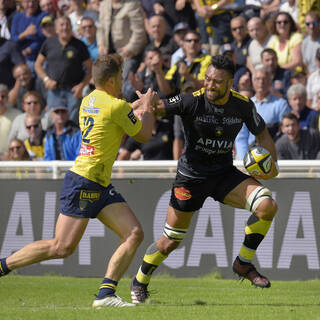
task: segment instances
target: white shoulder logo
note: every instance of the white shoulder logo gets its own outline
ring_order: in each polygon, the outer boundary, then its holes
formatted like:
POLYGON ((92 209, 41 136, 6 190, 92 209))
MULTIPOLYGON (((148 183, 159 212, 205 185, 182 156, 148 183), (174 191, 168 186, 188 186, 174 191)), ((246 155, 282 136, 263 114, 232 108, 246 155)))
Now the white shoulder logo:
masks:
POLYGON ((89 99, 88 104, 89 107, 94 107, 95 99, 97 99, 93 96, 92 95, 89 99))
POLYGON ((180 95, 176 95, 176 96, 171 97, 168 99, 168 103, 170 104, 174 104, 180 101, 181 99, 180 95))

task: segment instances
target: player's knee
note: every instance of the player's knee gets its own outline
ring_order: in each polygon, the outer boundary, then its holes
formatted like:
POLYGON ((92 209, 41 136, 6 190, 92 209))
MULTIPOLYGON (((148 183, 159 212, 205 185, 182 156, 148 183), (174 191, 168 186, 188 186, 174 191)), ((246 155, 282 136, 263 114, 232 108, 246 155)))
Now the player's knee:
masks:
POLYGON ((162 236, 157 242, 157 246, 160 252, 165 255, 168 255, 179 246, 180 242, 175 241, 168 238, 164 236, 162 236))
POLYGON ((170 226, 167 222, 164 228, 163 235, 160 239, 158 243, 158 247, 161 253, 167 255, 179 246, 180 242, 183 240, 186 235, 188 229, 184 228, 179 228, 170 226))
POLYGON ((266 198, 260 203, 257 209, 257 210, 259 213, 259 217, 266 220, 272 220, 276 214, 278 209, 278 207, 276 201, 271 198, 266 198))
POLYGON ((130 230, 130 234, 128 235, 127 240, 128 240, 136 246, 139 246, 143 240, 144 238, 144 233, 141 227, 142 226, 135 226, 130 230))
POLYGON ((69 256, 75 251, 75 247, 64 243, 57 241, 55 245, 55 256, 58 258, 65 258, 69 256))

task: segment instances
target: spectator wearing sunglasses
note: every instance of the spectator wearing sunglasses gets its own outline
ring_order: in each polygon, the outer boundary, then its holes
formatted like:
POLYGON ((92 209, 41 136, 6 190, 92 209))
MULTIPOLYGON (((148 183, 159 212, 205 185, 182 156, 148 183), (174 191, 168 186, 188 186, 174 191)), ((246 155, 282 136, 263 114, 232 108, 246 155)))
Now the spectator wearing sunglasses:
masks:
POLYGON ((41 119, 39 116, 33 115, 27 115, 25 118, 25 123, 26 131, 28 132, 28 136, 24 142, 26 148, 31 159, 34 160, 43 160, 44 156, 44 150, 45 132, 42 128, 41 123, 41 119))
POLYGON ((51 110, 51 116, 53 121, 53 125, 48 129, 45 138, 45 146, 44 159, 45 161, 58 160, 71 161, 75 160, 78 154, 80 149, 81 139, 81 132, 78 126, 73 122, 69 118, 69 110, 66 106, 63 101, 54 106, 51 110))
POLYGON ((268 46, 276 52, 278 57, 278 62, 281 68, 293 70, 297 66, 302 65, 302 57, 301 46, 303 38, 301 33, 297 32, 297 28, 295 23, 293 19, 289 13, 280 11, 274 16, 274 20, 272 26, 272 31, 273 37, 272 37, 268 46))
POLYGON ((230 24, 232 35, 234 40, 231 44, 231 49, 234 51, 236 60, 236 65, 241 66, 246 66, 247 59, 248 53, 248 48, 251 41, 251 39, 249 35, 248 35, 246 19, 241 16, 237 16, 231 20, 230 24))
POLYGON ((14 120, 8 138, 10 142, 13 138, 17 138, 23 141, 28 137, 28 133, 25 126, 25 117, 28 115, 37 116, 41 117, 42 127, 45 131, 47 129, 49 121, 48 115, 43 111, 41 102, 41 98, 40 94, 34 91, 30 91, 25 93, 22 99, 22 108, 25 113, 19 114, 14 120))
POLYGON ((185 54, 180 60, 173 65, 165 75, 160 68, 155 68, 155 72, 157 75, 157 79, 158 85, 161 91, 165 96, 169 96, 180 93, 185 82, 191 82, 195 89, 196 90, 200 89, 203 85, 205 74, 207 67, 211 64, 212 58, 210 55, 201 52, 201 42, 200 35, 195 31, 190 30, 186 32, 184 39, 183 47, 185 54))
POLYGON ((8 156, 7 160, 10 161, 21 161, 30 160, 30 158, 25 146, 22 140, 14 138, 10 141, 9 148, 8 156))
POLYGON ((317 49, 320 48, 320 17, 318 13, 310 11, 307 14, 305 18, 305 22, 307 34, 302 43, 303 62, 307 69, 308 75, 317 70, 317 67, 315 59, 317 49))

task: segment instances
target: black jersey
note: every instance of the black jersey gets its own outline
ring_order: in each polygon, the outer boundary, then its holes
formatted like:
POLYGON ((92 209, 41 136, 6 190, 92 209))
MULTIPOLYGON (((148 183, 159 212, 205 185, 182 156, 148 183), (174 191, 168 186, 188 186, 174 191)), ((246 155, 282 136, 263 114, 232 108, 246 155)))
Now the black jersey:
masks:
POLYGON ((216 105, 209 102, 206 97, 204 87, 202 89, 191 94, 178 95, 170 98, 164 101, 167 115, 176 114, 181 116, 183 124, 185 136, 185 145, 184 152, 181 156, 178 162, 178 169, 181 173, 191 176, 202 177, 225 171, 233 165, 233 159, 232 154, 234 141, 244 122, 250 131, 255 135, 261 133, 265 127, 265 123, 261 116, 257 113, 254 103, 248 98, 239 94, 238 92, 231 90, 229 99, 227 103, 223 105, 216 105))

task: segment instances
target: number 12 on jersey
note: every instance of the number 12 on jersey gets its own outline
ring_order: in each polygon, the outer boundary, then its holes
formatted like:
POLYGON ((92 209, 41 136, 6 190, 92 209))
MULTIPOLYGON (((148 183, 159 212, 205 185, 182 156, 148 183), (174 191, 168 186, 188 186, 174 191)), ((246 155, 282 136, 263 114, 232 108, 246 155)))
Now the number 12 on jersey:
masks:
POLYGON ((94 119, 91 117, 84 117, 84 129, 82 133, 82 141, 85 143, 90 143, 90 139, 88 139, 86 138, 92 129, 94 124, 94 119))

